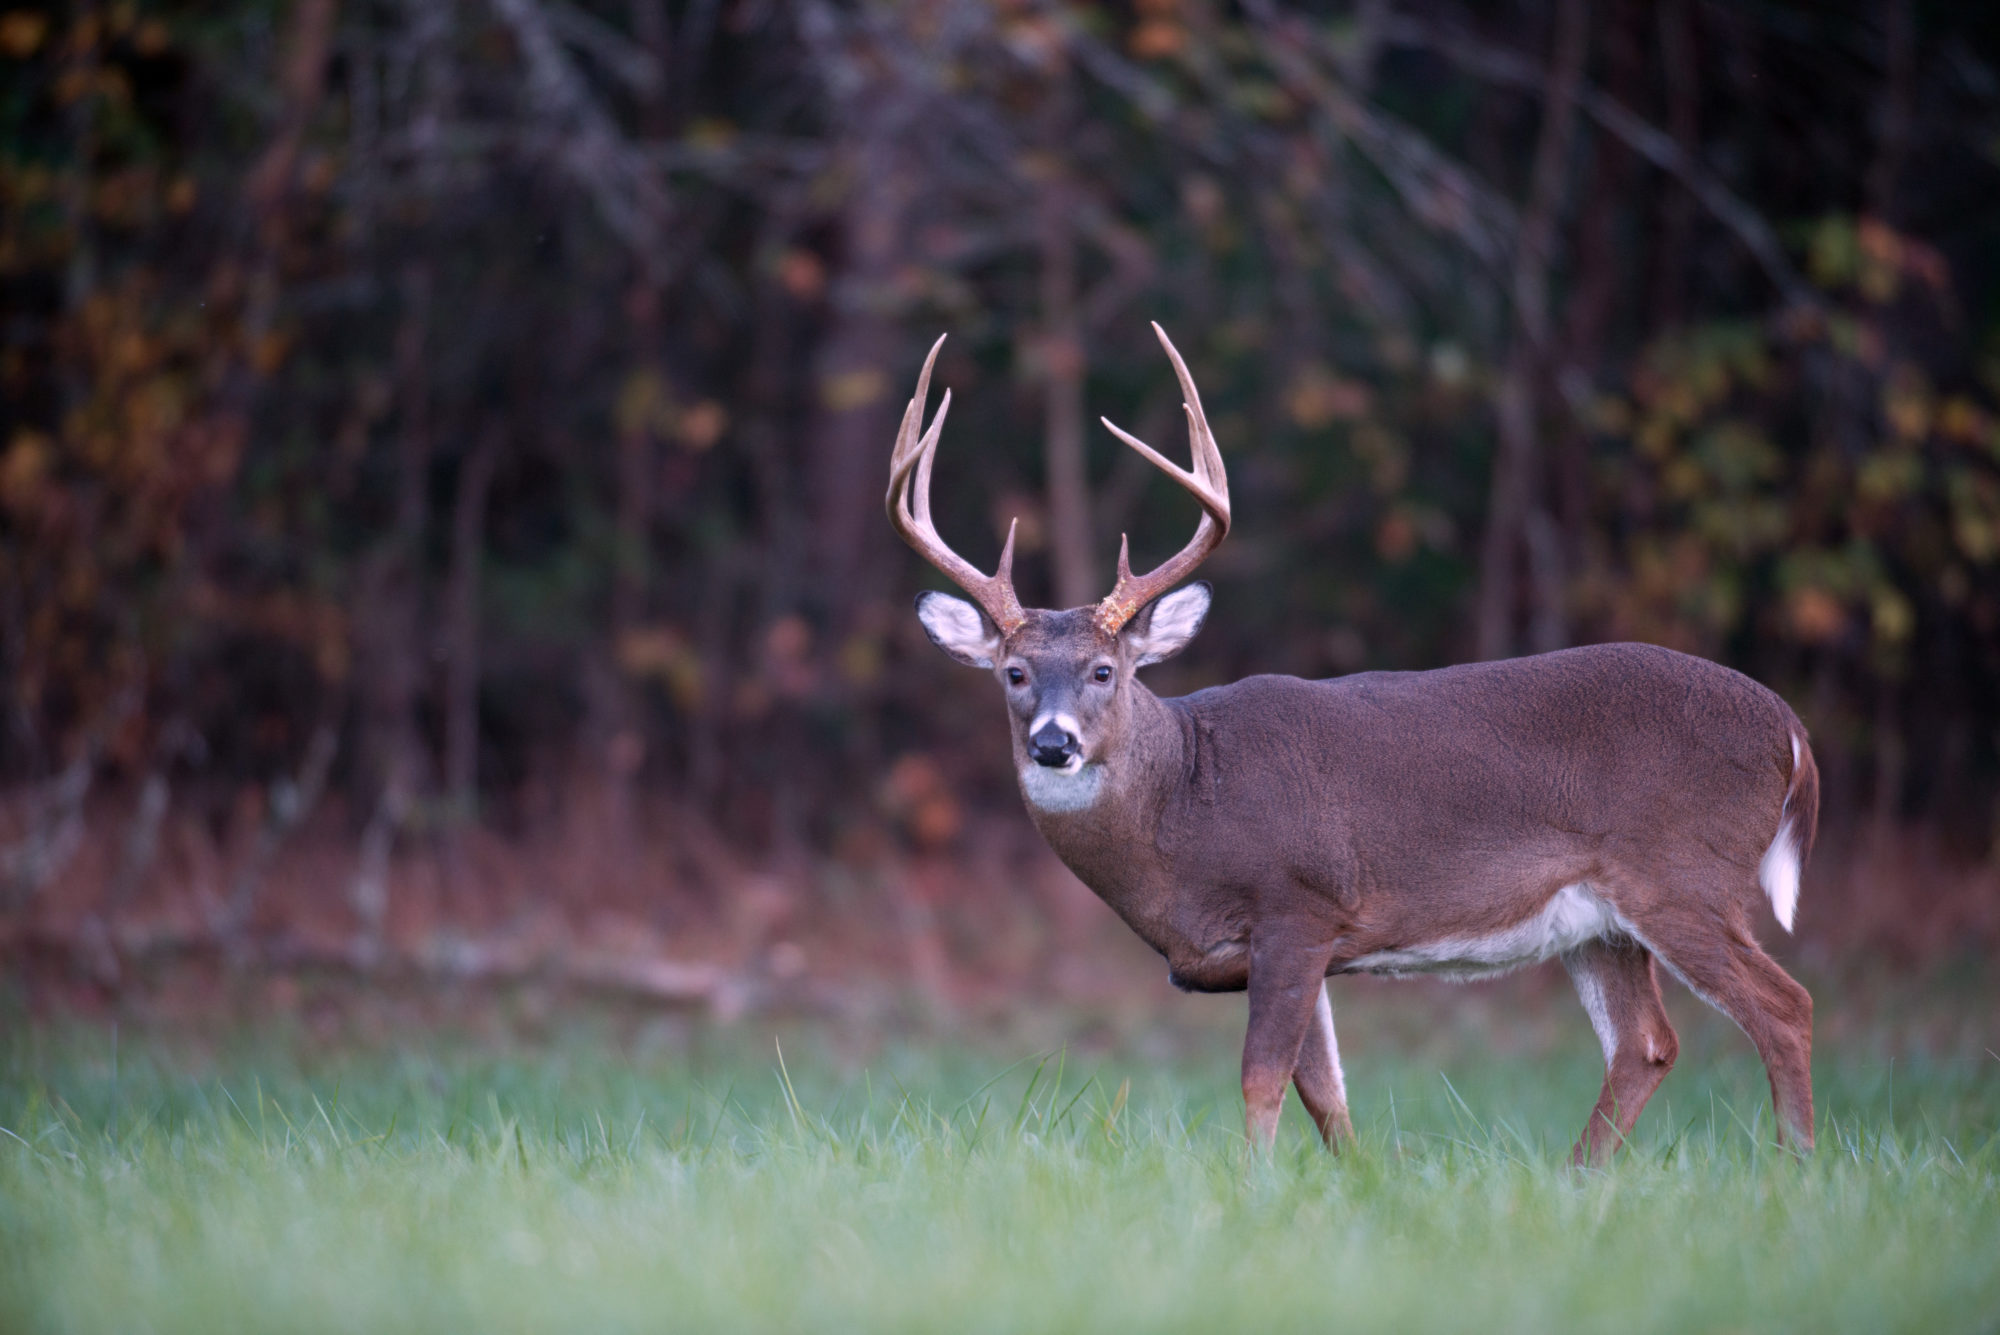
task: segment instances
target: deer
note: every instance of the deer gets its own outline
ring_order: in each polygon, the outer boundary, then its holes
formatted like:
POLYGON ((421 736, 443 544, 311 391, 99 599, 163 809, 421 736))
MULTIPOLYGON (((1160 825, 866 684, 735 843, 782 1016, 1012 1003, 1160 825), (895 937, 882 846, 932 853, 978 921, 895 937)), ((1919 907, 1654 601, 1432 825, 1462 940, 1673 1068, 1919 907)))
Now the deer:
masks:
POLYGON ((1017 783, 1031 821, 1061 861, 1167 962, 1170 982, 1188 992, 1248 992, 1241 1083, 1248 1146, 1268 1155, 1292 1085, 1329 1150, 1354 1140, 1327 981, 1338 974, 1488 978, 1557 958, 1568 972, 1602 1048, 1606 1075, 1571 1162, 1600 1167, 1621 1147, 1679 1053, 1656 971, 1663 968, 1747 1034, 1768 1072, 1779 1144, 1812 1150, 1811 996, 1762 949, 1753 928, 1763 904, 1790 933, 1818 819, 1819 777, 1803 724, 1776 693, 1730 668, 1657 645, 1617 642, 1415 672, 1368 671, 1321 681, 1261 674, 1172 699, 1154 695, 1135 674, 1182 651, 1205 623, 1213 592, 1207 582, 1182 583, 1227 536, 1232 518, 1225 466, 1185 361, 1155 322, 1181 391, 1193 458, 1185 470, 1105 418, 1103 425, 1200 503, 1194 538, 1150 573, 1134 576, 1122 537, 1113 589, 1095 607, 1024 609, 1012 584, 1016 520, 989 577, 943 543, 930 512, 930 476, 952 395, 924 425, 940 337, 925 360, 893 448, 886 510, 897 533, 972 599, 924 591, 914 609, 927 636, 954 661, 992 673, 1005 696, 1017 783))

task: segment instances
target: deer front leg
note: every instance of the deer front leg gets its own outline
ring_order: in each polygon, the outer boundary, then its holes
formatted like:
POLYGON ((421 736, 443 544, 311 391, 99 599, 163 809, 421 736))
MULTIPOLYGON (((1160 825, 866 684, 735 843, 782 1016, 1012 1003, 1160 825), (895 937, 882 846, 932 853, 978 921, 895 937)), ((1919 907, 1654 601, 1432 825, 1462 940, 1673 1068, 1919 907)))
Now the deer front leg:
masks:
POLYGON ((1337 1151, 1342 1141, 1352 1141, 1354 1133, 1347 1105, 1344 1082, 1326 984, 1322 982, 1307 1033, 1302 1043, 1292 1078, 1302 1101, 1328 1147, 1337 1151))
MULTIPOLYGON (((1304 932, 1276 926, 1253 933, 1248 991, 1248 1021, 1242 1064, 1242 1086, 1246 1109, 1246 1133, 1253 1151, 1269 1151, 1274 1143, 1286 1089, 1299 1066, 1302 1046, 1324 996, 1323 982, 1333 949, 1304 932)), ((1332 1035, 1329 1010, 1327 1034, 1332 1035)))

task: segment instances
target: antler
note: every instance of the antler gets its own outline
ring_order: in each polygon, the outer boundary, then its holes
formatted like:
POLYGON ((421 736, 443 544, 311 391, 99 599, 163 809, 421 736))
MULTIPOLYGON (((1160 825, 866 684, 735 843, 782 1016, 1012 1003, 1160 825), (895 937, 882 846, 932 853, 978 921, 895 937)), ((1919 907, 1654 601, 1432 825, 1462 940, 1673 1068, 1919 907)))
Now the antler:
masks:
POLYGON ((945 338, 941 336, 931 349, 920 374, 916 392, 903 417, 894 449, 886 505, 889 519, 906 542, 973 597, 1004 635, 1012 634, 1027 620, 1010 579, 1016 528, 1012 523, 994 574, 989 578, 951 550, 941 539, 931 518, 929 494, 932 465, 952 396, 947 388, 932 424, 919 436, 933 364, 945 338))
POLYGON ((1105 634, 1115 635, 1140 608, 1184 579, 1220 544, 1230 528, 1230 511, 1227 479, 1219 449, 1207 423, 1193 379, 1164 330, 1155 322, 1152 327, 1172 362, 1183 393, 1191 441, 1193 472, 1181 469, 1134 436, 1104 418, 1103 425, 1199 500, 1204 513, 1188 546, 1145 576, 1134 577, 1129 566, 1129 540, 1122 534, 1116 584, 1092 615, 1095 623, 1105 634))

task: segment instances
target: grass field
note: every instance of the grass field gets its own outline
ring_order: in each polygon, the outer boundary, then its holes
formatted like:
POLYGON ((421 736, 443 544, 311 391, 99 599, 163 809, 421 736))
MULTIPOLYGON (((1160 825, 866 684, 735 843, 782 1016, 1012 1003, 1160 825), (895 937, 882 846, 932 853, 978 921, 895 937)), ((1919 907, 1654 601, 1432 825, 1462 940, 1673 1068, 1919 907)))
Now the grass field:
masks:
POLYGON ((1348 1054, 1361 1146, 1337 1161, 1310 1144, 1295 1106, 1272 1162, 1245 1163, 1226 1028, 1163 1058, 1130 1041, 1093 1056, 919 1040, 835 1060, 811 1029, 736 1028, 652 1047, 591 1030, 513 1050, 414 1033, 386 1045, 315 1047, 271 1029, 217 1045, 142 1040, 106 1029, 18 1026, 0 1051, 0 1327, 9 1330, 1285 1330, 1289 1329, 1991 1331, 2000 1323, 2000 1058, 1896 1056, 1861 1037, 1819 1054, 1820 1153, 1805 1163, 1763 1145, 1770 1118, 1761 1071, 1733 1030, 1697 1026, 1632 1146, 1609 1173, 1572 1175, 1560 1165, 1599 1076, 1581 1020, 1575 1037, 1540 1055, 1496 1055, 1481 1038, 1348 1054))

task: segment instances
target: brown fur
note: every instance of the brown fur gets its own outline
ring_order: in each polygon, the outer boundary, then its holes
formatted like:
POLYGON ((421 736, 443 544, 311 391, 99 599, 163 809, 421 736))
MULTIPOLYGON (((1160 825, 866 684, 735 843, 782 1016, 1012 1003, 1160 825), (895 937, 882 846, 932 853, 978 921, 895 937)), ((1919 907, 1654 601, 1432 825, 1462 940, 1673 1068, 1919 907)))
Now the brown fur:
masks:
POLYGON ((1261 675, 1173 700, 1157 697, 1133 677, 1157 602, 1114 637, 1093 626, 1087 610, 1027 612, 1024 625, 972 655, 946 644, 962 660, 989 662, 1009 693, 1017 767, 1029 767, 1028 725, 1054 701, 1080 721, 1087 761, 1103 766, 1104 786, 1095 804, 1069 813, 1028 806, 1033 821, 1067 865, 1168 961, 1174 983, 1189 990, 1250 992, 1242 1085, 1252 1143, 1270 1144, 1287 1083, 1295 1083, 1329 1144, 1351 1125, 1314 1014, 1322 979, 1373 953, 1498 932, 1532 918, 1562 887, 1586 883, 1634 932, 1587 943, 1564 958, 1580 985, 1598 988, 1617 1041, 1599 1101, 1575 1150, 1579 1161, 1601 1162, 1622 1142, 1678 1051, 1653 975, 1655 957, 1748 1033, 1768 1068, 1781 1135, 1811 1148, 1810 997, 1759 948, 1752 927, 1766 903, 1757 868, 1785 814, 1794 820, 1803 864, 1817 824, 1817 777, 1802 725, 1777 695, 1731 669, 1655 646, 1621 643, 1419 673, 1367 673, 1324 682, 1261 675), (1106 662, 1117 669, 1108 685, 1089 675, 1106 662))

